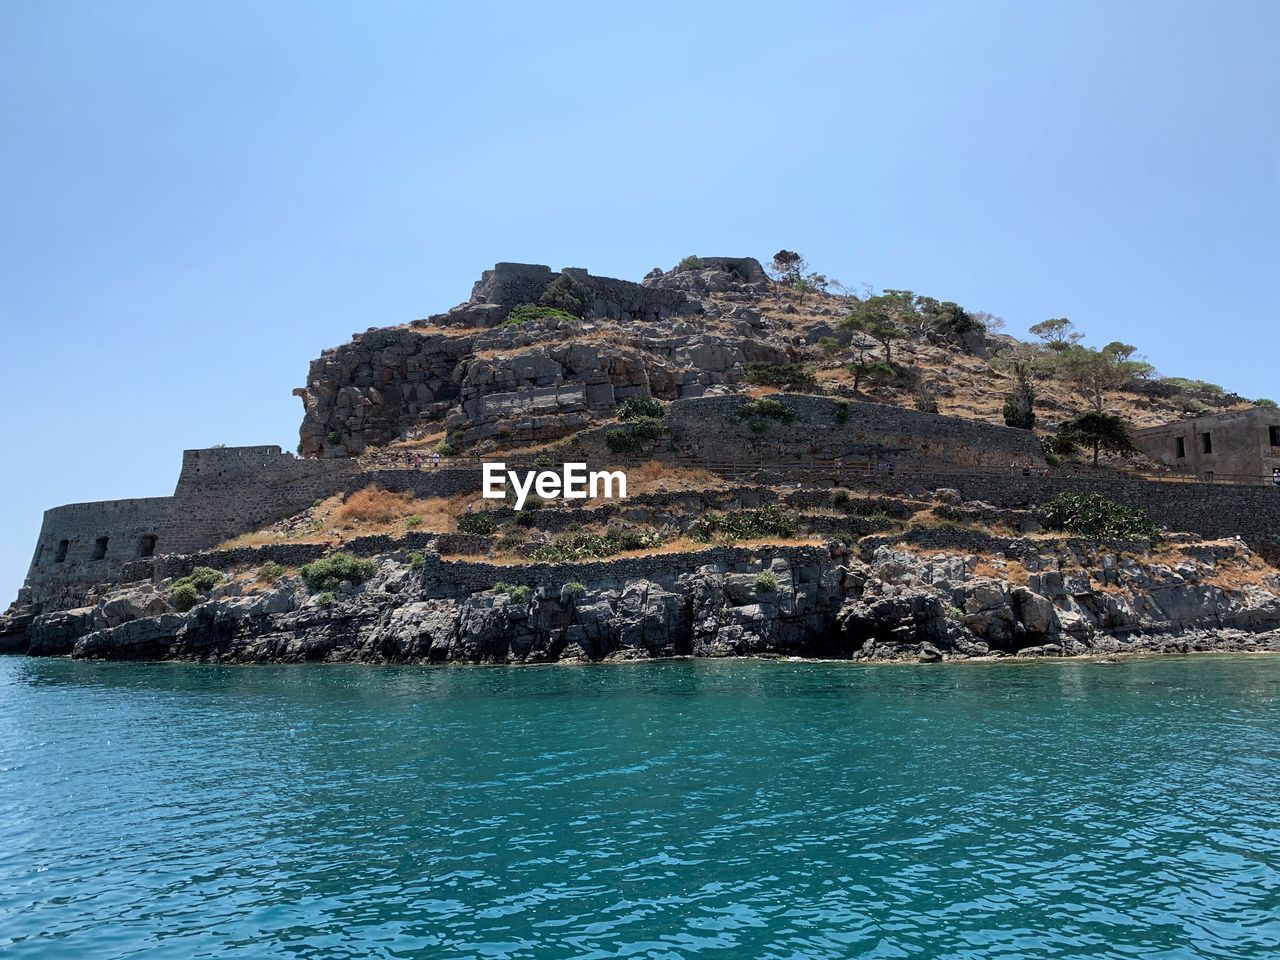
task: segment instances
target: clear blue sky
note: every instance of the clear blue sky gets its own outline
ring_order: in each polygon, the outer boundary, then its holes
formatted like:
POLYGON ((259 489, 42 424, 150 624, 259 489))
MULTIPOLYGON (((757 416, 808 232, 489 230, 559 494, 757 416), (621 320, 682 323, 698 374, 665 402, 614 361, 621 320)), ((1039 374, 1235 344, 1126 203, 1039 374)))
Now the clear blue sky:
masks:
POLYGON ((308 361, 355 331, 435 313, 465 299, 478 272, 498 260, 534 261, 631 278, 690 253, 767 256, 786 245, 841 281, 912 289, 1004 315, 1015 334, 1047 316, 1070 316, 1093 339, 1135 342, 1162 372, 1218 381, 1249 396, 1277 395, 1277 305, 1280 267, 1280 2, 829 2, 703 4, 128 2, 7 3, 0 7, 2 408, 8 417, 0 484, 0 593, 7 604, 24 576, 43 508, 65 502, 171 493, 184 447, 272 442, 293 449, 308 361))

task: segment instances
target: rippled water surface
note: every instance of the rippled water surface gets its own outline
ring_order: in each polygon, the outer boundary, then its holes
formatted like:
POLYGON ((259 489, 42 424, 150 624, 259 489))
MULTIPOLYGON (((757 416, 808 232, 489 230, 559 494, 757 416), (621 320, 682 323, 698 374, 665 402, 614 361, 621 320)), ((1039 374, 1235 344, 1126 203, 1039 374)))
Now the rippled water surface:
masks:
POLYGON ((105 664, 0 658, 0 957, 96 958, 601 957, 892 958, 1280 957, 1280 657, 1198 657, 1101 664, 1084 662, 916 667, 734 661, 568 668, 217 667, 105 664))

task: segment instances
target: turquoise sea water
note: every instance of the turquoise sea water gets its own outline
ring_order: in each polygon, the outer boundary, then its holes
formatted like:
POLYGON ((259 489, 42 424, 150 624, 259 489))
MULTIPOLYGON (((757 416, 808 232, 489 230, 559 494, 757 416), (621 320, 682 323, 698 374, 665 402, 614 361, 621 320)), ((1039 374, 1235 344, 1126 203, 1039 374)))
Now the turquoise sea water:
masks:
POLYGON ((538 668, 219 667, 109 664, 0 658, 0 958, 473 958, 991 958, 1262 958, 1280 956, 1280 657, 1205 657, 1102 663, 1076 662, 912 667, 739 661, 538 668))

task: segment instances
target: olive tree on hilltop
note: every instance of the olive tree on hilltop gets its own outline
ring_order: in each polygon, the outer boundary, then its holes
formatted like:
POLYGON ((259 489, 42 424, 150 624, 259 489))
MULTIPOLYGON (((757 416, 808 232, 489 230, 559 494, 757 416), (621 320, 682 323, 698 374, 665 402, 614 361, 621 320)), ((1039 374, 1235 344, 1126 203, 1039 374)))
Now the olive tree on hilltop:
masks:
POLYGON ((1071 386, 1097 413, 1104 409, 1107 393, 1118 390, 1133 380, 1149 377, 1155 371, 1152 366, 1136 356, 1136 347, 1116 341, 1097 350, 1076 344, 1058 350, 1052 367, 1056 376, 1071 386))
POLYGON ((1083 338, 1083 334, 1076 330, 1073 322, 1064 317, 1045 320, 1030 327, 1029 332, 1041 340, 1044 346, 1049 350, 1060 351, 1068 349, 1078 344, 1083 338))

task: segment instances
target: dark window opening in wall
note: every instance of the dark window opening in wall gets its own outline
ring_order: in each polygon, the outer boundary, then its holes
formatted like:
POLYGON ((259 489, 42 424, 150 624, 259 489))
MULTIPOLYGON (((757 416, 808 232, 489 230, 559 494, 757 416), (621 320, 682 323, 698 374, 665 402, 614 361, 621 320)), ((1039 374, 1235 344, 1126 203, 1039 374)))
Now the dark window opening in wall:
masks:
POLYGON ((1269 426, 1269 433, 1270 445, 1274 447, 1280 446, 1280 426, 1269 426))
POLYGON ((104 559, 106 555, 109 539, 108 537, 100 537, 96 539, 92 559, 96 561, 104 559))
POLYGON ((156 535, 144 535, 139 539, 138 550, 138 557, 153 557, 157 541, 156 535))
POLYGON ((1209 483, 1213 483, 1215 478, 1215 472, 1209 471, 1204 474, 1204 480, 1209 483))
POLYGON ((1175 440, 1175 452, 1177 458, 1185 458, 1186 454, 1185 441, 1183 437, 1177 437, 1175 440))
POLYGON ((68 553, 70 540, 66 539, 60 540, 55 555, 55 563, 60 563, 65 562, 68 553))
POLYGON ((1212 443, 1211 434, 1207 432, 1202 435, 1202 445, 1203 453, 1208 454, 1212 454, 1213 450, 1212 443))

